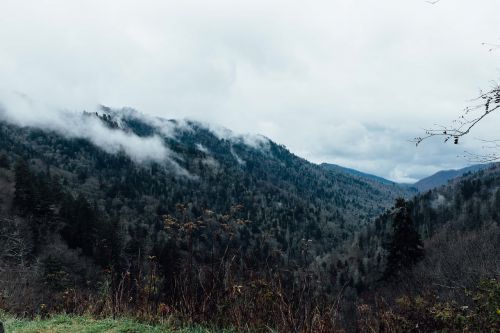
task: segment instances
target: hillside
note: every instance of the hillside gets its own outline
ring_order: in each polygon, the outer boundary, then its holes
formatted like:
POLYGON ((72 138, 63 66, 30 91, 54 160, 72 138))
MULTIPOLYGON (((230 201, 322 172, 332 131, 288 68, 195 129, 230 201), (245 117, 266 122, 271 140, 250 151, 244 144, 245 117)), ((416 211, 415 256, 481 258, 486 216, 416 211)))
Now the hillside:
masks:
MULTIPOLYGON (((128 134, 128 139, 157 137, 161 139, 169 155, 163 160, 148 160, 136 162, 127 155, 127 151, 116 147, 96 146, 90 140, 60 135, 59 132, 27 127, 23 128, 5 123, 1 123, 0 144, 11 163, 20 158, 29 159, 32 170, 59 178, 75 197, 80 193, 90 201, 95 201, 100 211, 107 215, 115 214, 113 206, 127 207, 127 220, 137 220, 139 215, 150 223, 162 215, 175 213, 175 204, 189 205, 195 214, 207 209, 220 213, 227 212, 233 205, 244 205, 246 218, 262 229, 282 235, 281 245, 298 242, 301 238, 312 238, 330 247, 346 238, 361 225, 370 221, 390 206, 396 196, 408 196, 408 191, 356 177, 345 171, 325 172, 322 168, 292 154, 283 147, 263 137, 237 137, 226 131, 221 135, 199 123, 191 122, 182 123, 155 119, 155 123, 141 118, 140 114, 131 110, 115 111, 105 108, 100 118, 111 134, 123 132, 128 134), (287 228, 298 233, 289 234, 290 239, 284 240, 287 228), (149 209, 149 214, 142 214, 145 208, 149 209)), ((98 117, 88 114, 83 117, 98 117)), ((319 252, 327 249, 317 248, 319 252)))
POLYGON ((274 298, 273 302, 296 304, 303 291, 304 276, 315 276, 321 284, 307 287, 312 291, 322 289, 325 296, 334 294, 342 281, 329 273, 335 262, 328 262, 346 242, 350 243, 356 232, 388 208, 396 197, 411 195, 407 190, 358 177, 342 170, 329 171, 292 154, 282 146, 262 137, 235 135, 227 130, 214 128, 195 122, 148 118, 133 110, 114 110, 104 107, 100 113, 66 114, 61 121, 64 125, 45 128, 17 125, 4 121, 0 123, 0 216, 2 223, 1 280, 6 281, 3 308, 13 311, 40 312, 40 303, 23 303, 32 294, 43 298, 47 311, 56 311, 64 298, 67 310, 78 313, 96 311, 111 314, 133 308, 156 312, 168 304, 175 305, 175 313, 201 322, 210 320, 222 324, 249 313, 256 313, 255 323, 270 320, 274 305, 267 307, 266 288, 287 299, 274 298), (80 293, 93 295, 96 299, 90 303, 80 301, 80 293), (107 297, 96 298, 102 287, 107 286, 107 297), (28 288, 18 290, 16 280, 24 281, 28 288), (241 298, 253 293, 253 301, 241 303, 241 298), (80 290, 70 301, 66 294, 71 290, 80 290), (234 310, 232 318, 223 315, 228 307, 234 310))
POLYGON ((396 183, 381 177, 370 174, 365 173, 354 169, 343 167, 335 164, 323 163, 320 166, 327 170, 340 172, 344 172, 363 179, 367 180, 371 180, 375 182, 387 185, 399 185, 396 183))
POLYGON ((354 169, 348 168, 333 164, 323 163, 321 165, 324 169, 329 171, 346 173, 351 175, 366 182, 374 184, 381 184, 387 186, 391 186, 398 189, 400 191, 402 191, 402 197, 413 196, 417 194, 419 190, 414 184, 400 183, 395 182, 376 175, 365 173, 354 169))
MULTIPOLYGON (((367 316, 363 311, 387 311, 372 299, 382 292, 384 299, 395 301, 400 295, 421 297, 423 290, 437 292, 443 301, 465 298, 456 289, 435 288, 436 280, 442 286, 459 285, 474 291, 480 281, 498 276, 500 196, 500 170, 497 165, 450 180, 448 184, 413 197, 415 190, 346 168, 312 164, 266 138, 255 136, 239 136, 227 130, 195 122, 149 118, 131 109, 115 110, 103 107, 100 113, 63 114, 65 126, 20 126, 4 120, 0 125, 0 309, 31 316, 63 312, 77 315, 110 316, 125 315, 152 322, 168 317, 184 323, 198 323, 238 329, 276 327, 283 331, 330 332, 343 327, 350 331, 368 327, 385 314, 367 316), (393 232, 394 212, 391 208, 397 197, 408 198, 408 210, 415 227, 425 244, 425 258, 407 273, 405 282, 391 282, 384 277, 388 255, 387 243, 393 232), (364 300, 373 307, 358 307, 364 300)), ((397 318, 405 320, 384 325, 403 327, 414 320, 402 311, 397 318)), ((445 320, 442 327, 449 327, 450 321, 445 320)), ((481 311, 471 305, 470 311, 481 311)), ((477 327, 490 327, 481 322, 477 327)))
MULTIPOLYGON (((500 238, 500 165, 492 164, 488 168, 449 181, 447 185, 432 189, 416 196, 408 201, 408 207, 413 224, 425 243, 426 257, 423 264, 416 268, 418 284, 427 283, 440 283, 444 286, 455 284, 472 288, 483 278, 495 278, 500 275, 498 262, 500 238)), ((374 283, 382 277, 386 265, 387 241, 391 236, 393 225, 393 211, 389 210, 360 232, 356 241, 344 252, 353 257, 357 257, 356 261, 346 266, 343 273, 353 278, 361 288, 366 285, 373 289, 374 283)))

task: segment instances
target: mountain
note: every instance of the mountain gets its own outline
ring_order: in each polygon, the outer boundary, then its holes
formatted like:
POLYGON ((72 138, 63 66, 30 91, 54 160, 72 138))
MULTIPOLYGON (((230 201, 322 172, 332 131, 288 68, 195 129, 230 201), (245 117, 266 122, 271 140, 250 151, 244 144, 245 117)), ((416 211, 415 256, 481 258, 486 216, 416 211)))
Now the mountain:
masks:
MULTIPOLYGON (((311 323, 327 332, 339 330, 336 324, 346 324, 347 331, 355 331, 356 319, 402 318, 414 327, 422 321, 412 322, 414 312, 397 307, 387 311, 399 311, 398 316, 366 315, 370 308, 361 297, 365 294, 370 298, 381 290, 381 276, 387 261, 387 240, 391 237, 393 213, 392 206, 396 198, 405 197, 415 228, 425 242, 425 259, 407 276, 413 295, 443 285, 447 294, 438 289, 440 300, 445 299, 464 286, 470 291, 476 282, 498 276, 500 196, 500 172, 497 165, 449 181, 446 185, 414 196, 416 190, 370 175, 333 165, 316 165, 294 155, 283 146, 261 136, 237 135, 228 130, 192 121, 169 120, 147 117, 134 110, 102 107, 97 113, 64 114, 48 123, 26 123, 22 126, 6 119, 0 120, 0 283, 2 310, 34 316, 60 312, 102 315, 136 315, 141 318, 172 318, 224 327, 248 327, 249 320, 255 328, 279 327, 281 331, 316 332, 311 323), (330 318, 343 317, 333 325, 330 318)), ((389 303, 400 300, 396 283, 387 287, 389 303)))
MULTIPOLYGON (((346 170, 326 170, 291 153, 283 146, 261 136, 239 136, 225 129, 217 128, 192 121, 177 121, 147 117, 131 109, 116 110, 104 107, 98 113, 65 114, 46 126, 20 126, 4 121, 0 122, 0 154, 5 162, 0 179, 3 189, 0 193, 0 217, 22 225, 26 256, 25 261, 43 262, 48 258, 59 258, 59 263, 76 282, 94 274, 92 270, 112 265, 115 270, 122 271, 137 263, 137 256, 154 256, 165 279, 171 281, 179 277, 187 262, 200 269, 213 262, 215 256, 223 256, 231 251, 238 254, 240 266, 265 274, 264 265, 272 265, 292 273, 335 253, 343 242, 350 242, 357 231, 387 209, 397 197, 412 195, 406 189, 357 176, 346 170), (74 266, 75 255, 91 261, 85 268, 74 266), (306 244, 308 256, 303 256, 306 244)), ((336 280, 324 284, 335 286, 336 280)))
POLYGON ((436 173, 435 174, 420 180, 413 185, 420 192, 424 192, 443 185, 447 184, 451 180, 461 177, 468 174, 478 172, 478 171, 490 168, 493 164, 489 163, 487 164, 482 164, 474 165, 460 169, 456 170, 443 170, 436 173))
POLYGON ((375 175, 369 174, 353 169, 340 166, 335 164, 323 163, 321 165, 324 169, 332 171, 336 171, 346 173, 362 179, 373 181, 380 183, 381 184, 395 186, 399 184, 397 183, 375 175))
POLYGON ((417 326, 419 332, 441 331, 458 332, 470 331, 479 332, 498 331, 500 321, 491 319, 498 314, 500 290, 500 270, 500 165, 495 164, 487 168, 450 180, 447 184, 421 193, 405 203, 388 211, 359 233, 356 240, 343 251, 344 255, 339 258, 336 273, 342 276, 344 281, 351 280, 360 292, 368 295, 362 302, 367 302, 374 296, 384 300, 384 306, 377 305, 378 300, 372 303, 371 310, 360 313, 360 318, 374 318, 365 331, 369 331, 374 327, 380 327, 379 332, 386 331, 384 327, 399 327, 395 331, 412 331, 417 326), (397 273, 390 276, 386 275, 389 260, 388 251, 403 259, 401 254, 408 250, 408 239, 423 239, 423 258, 412 266, 402 269, 402 264, 397 266, 397 273), (406 216, 404 225, 395 222, 402 214, 406 216), (405 240, 400 247, 394 248, 395 241, 405 240), (390 323, 385 322, 387 317, 400 318, 390 323), (457 314, 450 317, 443 317, 444 312, 457 314), (397 306, 386 306, 394 301, 397 306))
POLYGON ((452 180, 478 172, 478 171, 487 169, 493 166, 495 163, 480 164, 471 166, 456 170, 442 170, 428 177, 424 178, 413 184, 401 183, 397 183, 378 176, 361 172, 357 170, 344 167, 334 164, 322 163, 321 166, 325 169, 331 171, 336 171, 346 173, 369 182, 374 182, 382 184, 395 186, 406 189, 410 193, 416 194, 419 192, 425 192, 430 190, 447 184, 452 180))
MULTIPOLYGON (((425 244, 426 259, 414 269, 415 284, 421 286, 428 282, 427 288, 437 285, 447 286, 451 283, 473 289, 484 278, 498 276, 500 272, 498 264, 500 237, 500 164, 492 164, 479 170, 473 168, 461 176, 449 180, 447 184, 421 193, 407 201, 411 219, 425 244)), ((378 217, 374 223, 368 225, 358 233, 356 241, 348 245, 342 252, 346 254, 338 259, 344 263, 339 271, 345 275, 344 279, 353 279, 359 287, 376 285, 381 278, 386 264, 385 259, 386 245, 392 234, 394 211, 391 209, 378 217)))

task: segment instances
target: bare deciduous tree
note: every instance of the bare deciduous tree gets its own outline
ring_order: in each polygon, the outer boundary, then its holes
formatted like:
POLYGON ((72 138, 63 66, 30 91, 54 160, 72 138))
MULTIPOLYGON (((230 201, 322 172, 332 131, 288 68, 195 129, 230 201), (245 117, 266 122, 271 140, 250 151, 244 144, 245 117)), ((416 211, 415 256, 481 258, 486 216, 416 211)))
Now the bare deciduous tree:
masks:
MULTIPOLYGON (((496 82, 488 91, 481 91, 479 96, 473 100, 473 105, 466 108, 460 117, 452 122, 450 126, 437 125, 433 128, 425 130, 425 135, 413 139, 417 146, 424 141, 433 137, 443 137, 445 142, 451 141, 455 144, 458 144, 461 138, 471 133, 474 127, 475 127, 493 113, 500 109, 500 85, 496 82)), ((500 160, 500 140, 480 140, 484 143, 483 148, 491 150, 484 154, 466 153, 469 159, 480 162, 491 162, 500 160)))

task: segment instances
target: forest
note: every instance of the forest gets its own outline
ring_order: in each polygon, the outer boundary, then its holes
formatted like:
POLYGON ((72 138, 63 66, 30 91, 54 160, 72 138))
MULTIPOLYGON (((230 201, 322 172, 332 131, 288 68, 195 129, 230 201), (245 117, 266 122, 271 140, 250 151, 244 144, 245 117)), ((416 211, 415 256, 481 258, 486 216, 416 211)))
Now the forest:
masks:
POLYGON ((252 142, 238 137, 221 137, 200 123, 167 121, 175 129, 173 135, 164 135, 159 127, 134 112, 104 108, 98 113, 81 113, 82 119, 95 119, 112 132, 131 133, 140 137, 160 136, 175 158, 167 163, 136 161, 123 151, 111 152, 85 139, 68 137, 56 131, 0 122, 0 309, 23 317, 48 317, 57 314, 85 314, 101 318, 126 316, 146 322, 171 321, 252 332, 271 330, 282 332, 500 332, 500 247, 500 170, 496 164, 451 180, 448 184, 420 193, 415 188, 309 162, 290 153, 285 147, 263 138, 252 142))

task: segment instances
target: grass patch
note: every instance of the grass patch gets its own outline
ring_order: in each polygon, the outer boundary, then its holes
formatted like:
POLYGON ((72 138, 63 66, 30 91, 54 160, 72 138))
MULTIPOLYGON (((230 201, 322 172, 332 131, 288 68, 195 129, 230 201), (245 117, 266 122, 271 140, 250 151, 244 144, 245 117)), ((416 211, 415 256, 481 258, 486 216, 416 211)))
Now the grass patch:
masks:
POLYGON ((199 327, 185 328, 176 328, 166 325, 152 325, 144 324, 127 318, 112 320, 114 319, 103 319, 98 320, 87 317, 64 315, 59 315, 46 319, 35 319, 31 320, 25 319, 20 319, 2 314, 0 314, 0 319, 3 323, 7 333, 98 333, 102 332, 109 333, 231 333, 231 331, 217 331, 199 327))

